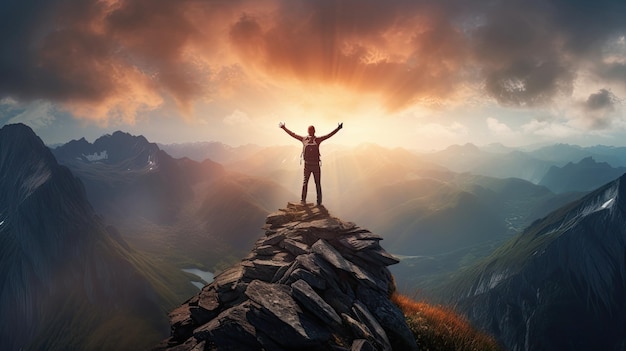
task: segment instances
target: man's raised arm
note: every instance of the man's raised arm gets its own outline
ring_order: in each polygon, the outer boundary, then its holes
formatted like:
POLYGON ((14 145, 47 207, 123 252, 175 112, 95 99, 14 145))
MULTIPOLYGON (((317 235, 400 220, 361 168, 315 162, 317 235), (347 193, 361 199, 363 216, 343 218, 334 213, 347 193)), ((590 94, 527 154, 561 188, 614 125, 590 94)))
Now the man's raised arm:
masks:
POLYGON ((320 143, 325 140, 331 137, 337 133, 343 127, 343 123, 339 123, 337 128, 330 133, 324 136, 318 138, 318 139, 320 143))
POLYGON ((285 131, 288 134, 294 138, 300 141, 301 141, 304 139, 303 137, 298 135, 291 131, 286 127, 284 122, 280 122, 279 125, 279 127, 285 131))

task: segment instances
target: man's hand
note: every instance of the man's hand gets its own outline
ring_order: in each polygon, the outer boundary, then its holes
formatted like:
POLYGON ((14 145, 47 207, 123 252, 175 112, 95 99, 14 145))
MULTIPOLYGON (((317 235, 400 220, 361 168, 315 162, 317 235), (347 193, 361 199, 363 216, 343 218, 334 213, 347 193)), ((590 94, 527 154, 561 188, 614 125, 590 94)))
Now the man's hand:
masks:
POLYGON ((278 127, 284 129, 285 127, 285 122, 279 122, 278 127))
POLYGON ((343 127, 343 122, 342 122, 338 124, 338 129, 342 129, 343 127))

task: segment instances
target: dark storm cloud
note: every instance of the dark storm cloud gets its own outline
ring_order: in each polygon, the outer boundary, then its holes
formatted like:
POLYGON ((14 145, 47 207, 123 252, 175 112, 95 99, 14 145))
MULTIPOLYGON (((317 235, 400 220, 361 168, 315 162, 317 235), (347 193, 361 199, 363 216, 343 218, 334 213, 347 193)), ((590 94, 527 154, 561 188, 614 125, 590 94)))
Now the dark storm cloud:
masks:
POLYGON ((276 13, 276 22, 262 25, 252 16, 243 17, 230 31, 235 44, 248 60, 262 60, 268 70, 292 75, 305 79, 324 79, 347 84, 358 89, 383 92, 390 108, 394 108, 431 96, 446 97, 462 84, 481 82, 487 94, 503 105, 534 106, 549 104, 556 97, 570 95, 579 69, 584 66, 596 67, 596 71, 618 70, 624 66, 607 67, 600 52, 610 38, 626 33, 626 2, 610 0, 590 1, 540 0, 464 1, 293 1, 285 2, 276 13), (388 53, 389 57, 373 64, 367 60, 378 50, 388 53), (352 43, 352 50, 345 50, 347 43, 352 43), (243 34, 253 27, 254 33, 243 34), (399 33, 406 37, 393 37, 399 33))
POLYGON ((51 98, 58 98, 51 92, 46 92, 54 86, 57 76, 38 68, 37 56, 33 48, 35 41, 43 35, 41 27, 50 25, 45 14, 54 11, 59 3, 55 1, 32 1, 9 0, 0 2, 0 58, 0 95, 13 95, 23 98, 35 98, 43 94, 51 98))
POLYGON ((474 49, 484 76, 488 93, 502 103, 521 106, 547 103, 560 94, 568 96, 572 89, 572 84, 578 70, 582 65, 589 64, 596 66, 602 66, 602 58, 599 54, 611 36, 625 32, 626 16, 626 2, 610 0, 598 1, 534 1, 506 1, 494 2, 492 6, 485 8, 485 17, 484 24, 478 27, 475 33, 474 49))
POLYGON ((596 93, 590 94, 586 101, 582 103, 583 117, 583 121, 589 129, 604 129, 610 126, 616 116, 614 114, 616 105, 620 103, 619 98, 610 91, 606 89, 601 89, 596 93))
POLYGON ((137 99, 138 103, 155 104, 148 101, 161 94, 169 94, 183 109, 195 97, 202 93, 202 84, 197 80, 196 68, 183 58, 183 49, 197 35, 186 13, 188 2, 160 0, 150 1, 110 1, 61 0, 57 1, 19 1, 1 2, 0 19, 3 34, 0 42, 0 96, 9 96, 22 100, 45 99, 67 103, 104 104, 114 101, 117 105, 104 108, 126 109, 120 99, 137 99))
POLYGON ((585 105, 586 109, 590 111, 605 110, 613 110, 615 104, 618 100, 616 96, 613 93, 606 89, 602 89, 597 93, 591 94, 588 98, 585 105))
POLYGON ((619 81, 624 77, 624 48, 617 48, 612 55, 622 56, 622 60, 607 60, 607 44, 626 35, 626 0, 575 1, 571 0, 387 0, 273 0, 255 1, 163 0, 32 0, 28 1, 5 0, 0 5, 0 97, 10 96, 21 100, 44 99, 67 103, 120 104, 121 99, 134 98, 150 106, 158 104, 156 97, 171 98, 184 108, 213 90, 209 86, 221 66, 238 65, 252 72, 257 69, 269 77, 281 77, 303 82, 340 84, 353 90, 378 94, 389 110, 396 110, 416 102, 427 103, 454 98, 457 91, 466 86, 481 86, 486 94, 503 105, 530 106, 549 104, 557 97, 569 95, 581 68, 589 69, 601 79, 619 81))
POLYGON ((604 79, 608 81, 612 81, 626 85, 626 64, 622 63, 609 63, 607 64, 599 64, 597 68, 598 74, 600 76, 604 79))

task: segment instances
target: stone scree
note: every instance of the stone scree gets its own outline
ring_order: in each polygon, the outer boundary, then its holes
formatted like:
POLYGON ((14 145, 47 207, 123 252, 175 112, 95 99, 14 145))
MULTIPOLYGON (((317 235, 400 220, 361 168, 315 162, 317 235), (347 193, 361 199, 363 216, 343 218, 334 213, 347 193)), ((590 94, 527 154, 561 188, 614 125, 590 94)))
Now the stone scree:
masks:
POLYGON ((395 290, 395 284, 387 266, 400 262, 379 245, 381 237, 355 225, 330 216, 324 207, 288 203, 287 208, 267 216, 265 236, 258 240, 250 254, 239 263, 217 275, 212 283, 205 286, 201 292, 170 313, 172 335, 154 349, 161 350, 417 350, 417 345, 401 311, 388 299, 395 290))

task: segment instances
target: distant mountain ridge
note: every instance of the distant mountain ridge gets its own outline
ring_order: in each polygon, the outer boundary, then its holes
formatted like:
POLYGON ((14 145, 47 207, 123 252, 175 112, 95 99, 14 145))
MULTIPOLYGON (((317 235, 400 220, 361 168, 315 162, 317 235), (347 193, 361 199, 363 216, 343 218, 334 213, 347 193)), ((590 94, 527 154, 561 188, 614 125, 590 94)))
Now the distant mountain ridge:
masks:
POLYGON ((577 162, 583 159, 590 157, 599 162, 605 162, 614 167, 626 167, 626 147, 595 146, 591 147, 584 147, 566 144, 556 144, 531 150, 520 148, 507 148, 500 145, 488 145, 482 148, 470 143, 463 145, 453 145, 444 150, 431 153, 422 154, 432 161, 457 172, 464 172, 501 178, 515 177, 527 180, 538 185, 553 166, 561 167, 570 162, 577 162))
POLYGON ((605 162, 596 162, 591 156, 581 160, 577 163, 570 162, 562 167, 552 166, 539 184, 545 186, 558 193, 573 191, 590 191, 595 189, 606 183, 616 179, 626 173, 626 167, 613 167, 605 162))
POLYGON ((59 165, 49 150, 30 128, 21 124, 3 126, 0 132, 0 236, 0 303, 2 310, 0 317, 2 348, 11 350, 28 349, 92 349, 97 347, 112 348, 143 347, 163 332, 166 326, 160 314, 160 299, 147 279, 135 264, 128 246, 113 228, 107 228, 97 217, 87 199, 83 185, 66 167, 59 165), (138 334, 134 340, 126 338, 122 330, 132 324, 138 334), (133 320, 118 323, 114 321, 133 320))
MULTIPOLYGON (((120 131, 99 138, 92 144, 83 139, 73 141, 51 150, 59 162, 69 167, 85 184, 88 196, 98 212, 108 217, 126 219, 129 215, 145 217, 156 222, 170 222, 176 219, 182 205, 193 196, 189 178, 194 177, 192 173, 182 171, 177 161, 158 148, 156 144, 148 142, 143 136, 135 136, 120 131)), ((223 170, 220 165, 206 161, 205 167, 209 173, 217 174, 223 170)))
POLYGON ((509 350, 623 350, 626 339, 626 279, 626 175, 601 187, 582 198, 555 211, 530 226, 521 234, 496 251, 491 257, 465 272, 460 273, 456 283, 447 287, 459 309, 475 323, 492 332, 509 350))
POLYGON ((95 140, 94 143, 90 143, 84 138, 77 140, 73 140, 54 149, 53 152, 57 158, 68 160, 73 158, 81 160, 85 162, 93 162, 97 161, 101 162, 114 164, 122 161, 127 162, 128 166, 134 169, 153 166, 152 159, 159 150, 158 145, 149 142, 144 136, 132 136, 131 134, 120 131, 117 131, 112 134, 105 135, 95 140))
POLYGON ((159 147, 170 155, 175 158, 184 158, 186 157, 198 162, 201 162, 207 159, 223 164, 232 163, 246 158, 263 148, 252 144, 235 147, 224 144, 220 142, 189 142, 191 143, 158 144, 159 147))

